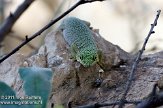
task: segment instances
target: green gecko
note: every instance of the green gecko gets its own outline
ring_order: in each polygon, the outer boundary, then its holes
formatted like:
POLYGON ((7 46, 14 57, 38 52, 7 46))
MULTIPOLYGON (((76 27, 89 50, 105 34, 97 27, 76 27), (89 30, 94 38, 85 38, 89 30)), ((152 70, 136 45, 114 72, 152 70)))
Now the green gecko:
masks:
POLYGON ((65 40, 68 44, 70 46, 72 57, 79 62, 85 67, 89 67, 95 65, 93 64, 99 63, 100 59, 100 53, 101 53, 99 49, 98 49, 93 36, 92 32, 89 27, 87 22, 74 17, 71 17, 64 19, 60 26, 60 27, 63 32, 63 36, 65 40))

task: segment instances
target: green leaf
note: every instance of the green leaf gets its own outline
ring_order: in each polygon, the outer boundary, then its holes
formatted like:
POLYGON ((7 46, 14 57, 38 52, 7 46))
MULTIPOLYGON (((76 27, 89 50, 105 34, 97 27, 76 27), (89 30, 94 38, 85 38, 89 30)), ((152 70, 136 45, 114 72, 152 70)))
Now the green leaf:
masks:
POLYGON ((0 108, 19 108, 21 107, 17 104, 15 104, 19 102, 17 98, 16 99, 16 95, 12 88, 10 87, 5 83, 0 81, 0 108))
POLYGON ((36 102, 35 104, 31 105, 30 104, 30 108, 46 108, 47 101, 49 96, 49 94, 51 90, 51 82, 53 74, 52 75, 52 70, 48 68, 31 67, 22 67, 19 69, 19 73, 21 77, 24 82, 24 86, 23 87, 27 96, 29 96, 30 99, 27 99, 32 102, 36 102), (41 101, 40 99, 41 97, 41 101))

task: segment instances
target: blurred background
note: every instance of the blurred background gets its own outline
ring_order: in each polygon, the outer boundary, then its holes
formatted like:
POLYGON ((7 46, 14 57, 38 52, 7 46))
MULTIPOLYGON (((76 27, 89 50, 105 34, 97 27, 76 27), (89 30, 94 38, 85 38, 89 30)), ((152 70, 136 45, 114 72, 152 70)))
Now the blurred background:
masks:
MULTIPOLYGON (((144 40, 148 33, 151 26, 149 25, 153 22, 156 15, 156 11, 160 8, 163 12, 162 6, 163 7, 163 0, 107 0, 103 2, 95 2, 82 5, 78 7, 73 11, 65 17, 74 16, 79 18, 90 22, 92 27, 98 29, 102 37, 111 42, 119 46, 124 50, 131 53, 135 53, 139 50, 142 45, 144 40)), ((8 53, 17 46, 24 40, 26 35, 30 36, 47 24, 50 20, 55 18, 67 10, 74 4, 79 0, 35 0, 31 5, 21 16, 17 21, 13 27, 11 32, 5 37, 4 41, 0 43, 1 44, 0 49, 0 55, 6 54, 8 53)), ((147 45, 146 53, 151 53, 163 50, 163 29, 162 31, 163 25, 163 18, 162 13, 158 21, 158 25, 154 29, 156 33, 152 35, 148 44, 147 45)), ((44 37, 51 31, 55 30, 60 23, 60 20, 58 23, 47 30, 42 34, 33 40, 27 45, 20 50, 19 52, 27 56, 37 51, 39 47, 43 44, 44 37)), ((7 16, 9 16, 10 12, 14 12, 16 9, 24 0, 0 0, 0 25, 4 21, 7 16)))

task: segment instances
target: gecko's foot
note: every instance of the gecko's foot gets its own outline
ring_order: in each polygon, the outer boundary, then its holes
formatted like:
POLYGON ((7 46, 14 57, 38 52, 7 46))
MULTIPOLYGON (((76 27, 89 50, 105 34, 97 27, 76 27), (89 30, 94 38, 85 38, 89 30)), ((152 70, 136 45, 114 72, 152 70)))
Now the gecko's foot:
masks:
POLYGON ((74 54, 69 54, 69 58, 73 60, 74 61, 76 61, 76 58, 74 54))
POLYGON ((75 62, 75 58, 71 55, 70 54, 70 59, 74 60, 75 62))

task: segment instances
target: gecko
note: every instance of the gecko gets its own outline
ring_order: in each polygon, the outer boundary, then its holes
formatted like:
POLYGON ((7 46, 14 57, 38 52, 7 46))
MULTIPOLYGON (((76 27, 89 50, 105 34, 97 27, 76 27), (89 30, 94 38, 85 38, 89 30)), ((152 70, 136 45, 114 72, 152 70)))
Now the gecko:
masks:
POLYGON ((69 17, 65 19, 64 19, 61 24, 60 27, 63 33, 63 36, 65 40, 68 44, 69 45, 71 50, 70 51, 73 59, 77 60, 79 62, 85 67, 89 67, 94 65, 95 64, 100 62, 100 58, 101 52, 98 48, 95 42, 92 31, 90 29, 88 22, 78 19, 80 18, 73 17, 69 17))

